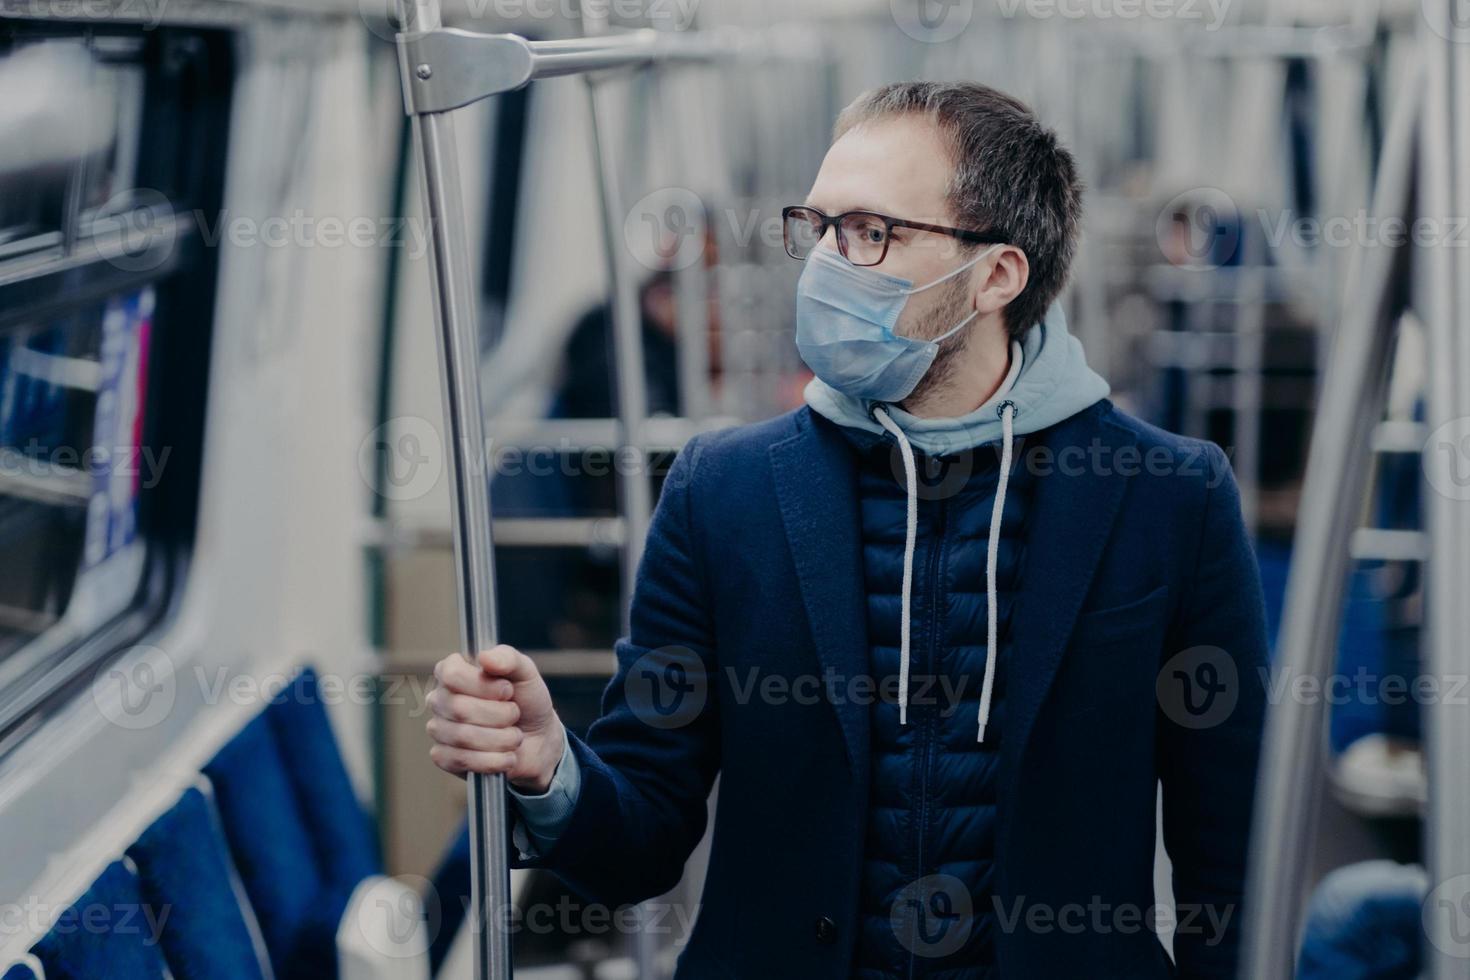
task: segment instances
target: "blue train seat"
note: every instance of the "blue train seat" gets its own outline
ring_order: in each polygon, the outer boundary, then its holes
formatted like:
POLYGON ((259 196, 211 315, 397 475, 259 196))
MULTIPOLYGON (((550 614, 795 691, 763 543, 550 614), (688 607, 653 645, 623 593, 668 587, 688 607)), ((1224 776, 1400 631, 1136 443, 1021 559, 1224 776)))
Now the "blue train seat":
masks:
POLYGON ((0 975, 0 980, 44 980, 44 974, 39 962, 33 956, 28 956, 22 960, 12 963, 5 967, 5 972, 0 975))
POLYGON ((175 980, 266 980, 250 918, 253 912, 240 906, 244 896, 237 885, 229 851, 217 824, 211 800, 198 788, 189 788, 171 810, 155 821, 126 853, 136 865, 141 893, 148 904, 171 910, 160 939, 164 955, 175 980))
POLYGON ((336 976, 333 943, 336 921, 321 903, 327 886, 298 801, 288 777, 267 717, 257 716, 217 754, 204 770, 214 787, 220 819, 243 884, 257 915, 273 969, 279 979, 336 976))
POLYGON ((204 767, 214 788, 220 820, 246 892, 257 916, 277 980, 327 980, 337 975, 336 930, 355 886, 379 867, 373 825, 355 795, 325 712, 315 672, 306 669, 204 767))
POLYGON ((168 910, 144 903, 136 875, 120 860, 109 865, 82 897, 62 913, 32 951, 43 966, 47 980, 166 980, 169 974, 158 936, 167 921, 168 910))
POLYGON ((381 872, 382 865, 374 823, 357 798, 326 712, 316 671, 308 667, 297 676, 289 689, 276 698, 265 713, 276 737, 286 769, 329 883, 337 890, 349 893, 362 879, 381 872))
POLYGON ((451 949, 456 935, 467 916, 471 893, 471 845, 468 822, 464 822, 431 878, 431 891, 425 897, 426 901, 436 901, 438 927, 429 947, 429 961, 432 974, 437 975, 451 949))

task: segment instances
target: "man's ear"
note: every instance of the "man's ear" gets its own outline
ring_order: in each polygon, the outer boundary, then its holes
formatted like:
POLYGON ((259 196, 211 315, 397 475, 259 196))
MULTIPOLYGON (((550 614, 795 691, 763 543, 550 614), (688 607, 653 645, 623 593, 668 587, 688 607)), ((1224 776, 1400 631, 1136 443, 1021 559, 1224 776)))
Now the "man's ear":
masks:
POLYGON ((992 261, 981 263, 976 269, 977 278, 976 291, 973 298, 974 309, 982 316, 1001 311, 1024 290, 1029 280, 1029 263, 1025 254, 1021 249, 1010 245, 1002 245, 992 257, 992 261))

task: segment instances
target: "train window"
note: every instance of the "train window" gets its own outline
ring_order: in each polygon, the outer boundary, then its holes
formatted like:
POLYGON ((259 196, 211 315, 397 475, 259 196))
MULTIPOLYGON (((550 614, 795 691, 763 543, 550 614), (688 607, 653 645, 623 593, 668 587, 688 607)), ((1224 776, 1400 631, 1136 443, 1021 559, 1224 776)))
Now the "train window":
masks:
POLYGON ((498 97, 489 103, 494 113, 494 122, 490 128, 489 167, 489 183, 486 205, 481 289, 487 315, 486 340, 493 343, 498 340, 504 325, 502 318, 508 304, 513 260, 516 250, 516 208, 524 166, 532 89, 528 87, 498 97))
POLYGON ((4 658, 59 622, 77 591, 92 595, 87 609, 104 612, 131 599, 141 566, 137 533, 138 491, 155 477, 144 472, 147 447, 141 444, 149 347, 156 296, 151 285, 87 308, 14 329, 0 340, 0 548, 13 558, 0 569, 0 658, 4 658))
POLYGON ((83 228, 96 220, 123 213, 138 205, 137 167, 141 141, 145 75, 142 62, 143 42, 140 37, 100 38, 93 42, 94 113, 99 122, 97 135, 82 163, 84 175, 80 202, 83 228))
POLYGON ((28 92, 23 107, 19 102, 0 108, 0 126, 5 132, 0 141, 0 259, 30 250, 60 246, 65 208, 72 170, 65 162, 66 152, 58 131, 41 134, 39 120, 74 119, 83 100, 90 58, 81 39, 32 38, 23 36, 0 48, 0 87, 9 92, 28 92))
POLYGON ((213 260, 184 216, 220 205, 229 87, 227 36, 216 32, 82 28, 51 22, 16 22, 0 26, 0 88, 11 93, 0 113, 0 550, 7 558, 0 566, 0 750, 90 674, 87 669, 134 642, 160 615, 191 534, 214 277, 213 260))

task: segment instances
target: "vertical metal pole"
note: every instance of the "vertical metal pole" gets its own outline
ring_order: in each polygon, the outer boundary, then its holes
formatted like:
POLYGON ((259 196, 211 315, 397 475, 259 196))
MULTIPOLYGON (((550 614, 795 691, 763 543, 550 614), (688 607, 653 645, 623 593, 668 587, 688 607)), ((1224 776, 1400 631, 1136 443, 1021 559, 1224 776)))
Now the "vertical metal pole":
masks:
POLYGON ((589 75, 587 82, 592 106, 592 129, 596 151, 610 287, 611 326, 613 339, 614 384, 619 435, 617 470, 621 508, 627 529, 623 566, 624 619, 626 623, 636 572, 649 525, 652 506, 650 481, 638 439, 647 417, 641 307, 638 289, 621 237, 624 215, 616 168, 606 130, 609 114, 608 91, 589 75))
MULTIPOLYGON (((1433 545, 1426 571, 1426 671, 1447 693, 1466 672, 1467 560, 1470 532, 1465 503, 1444 492, 1461 461, 1461 449, 1438 434, 1440 427, 1465 417, 1467 409, 1463 380, 1470 348, 1470 325, 1465 296, 1466 255, 1437 238, 1424 252, 1423 308, 1428 354, 1428 425, 1434 442, 1425 446, 1426 518, 1433 545)), ((1470 977, 1460 916, 1470 887, 1470 836, 1465 829, 1470 813, 1470 770, 1464 761, 1470 748, 1470 714, 1459 700, 1445 695, 1431 700, 1424 707, 1425 754, 1428 794, 1424 825, 1425 859, 1431 891, 1425 903, 1425 975, 1436 980, 1470 977)), ((1427 49, 1426 103, 1421 128, 1422 214, 1452 230, 1450 216, 1463 215, 1470 189, 1463 172, 1470 150, 1464 116, 1470 83, 1463 36, 1444 38, 1420 27, 1427 49)), ((1444 21, 1454 33, 1465 31, 1448 11, 1444 21)))
MULTIPOLYGON (((628 628, 636 574, 651 520, 652 500, 646 454, 639 441, 647 414, 647 383, 643 348, 641 299, 620 233, 626 216, 608 129, 611 116, 610 93, 593 75, 586 78, 589 95, 609 278, 611 323, 619 444, 615 461, 619 494, 626 533, 622 549, 622 613, 625 632, 628 628)), ((640 927, 635 937, 635 956, 640 980, 653 980, 656 976, 656 936, 648 929, 640 927)), ((649 918, 640 905, 639 921, 646 924, 649 918)))
MULTIPOLYGON (((1107 218, 1097 209, 1092 209, 1084 236, 1093 247, 1084 247, 1077 250, 1073 290, 1070 298, 1072 310, 1068 318, 1085 349, 1089 364, 1105 377, 1112 378, 1113 344, 1107 325, 1107 248, 1097 246, 1108 241, 1113 228, 1103 226, 1107 218)), ((1101 170, 1091 133, 1084 121, 1084 112, 1081 99, 1067 98, 1067 115, 1057 117, 1067 119, 1073 150, 1081 173, 1098 174, 1101 170)), ((1095 68, 1096 62, 1092 50, 1077 41, 1077 32, 1067 31, 1068 47, 1065 60, 1071 77, 1066 82, 1084 86, 1087 81, 1085 73, 1095 68)))
MULTIPOLYGON (((477 294, 471 275, 453 119, 448 112, 413 115, 413 127, 424 192, 433 303, 436 324, 450 476, 451 520, 461 620, 461 651, 474 663, 478 652, 495 646, 497 633, 488 469, 479 386, 479 350, 477 330, 477 294)), ((475 980, 509 980, 512 971, 507 912, 510 900, 504 777, 471 774, 467 780, 471 862, 471 906, 468 923, 472 931, 475 980)), ((440 27, 439 0, 400 0, 401 22, 421 31, 440 27)))
MULTIPOLYGON (((647 415, 647 384, 642 333, 642 312, 638 286, 621 234, 627 214, 622 198, 619 172, 609 129, 615 115, 610 90, 593 74, 584 75, 588 93, 608 274, 616 404, 619 444, 615 461, 621 510, 626 529, 622 552, 622 612, 625 632, 628 628, 637 569, 651 520, 652 504, 651 487, 641 437, 647 415)), ((640 927, 635 937, 635 956, 639 980, 656 980, 657 936, 645 926, 650 920, 645 908, 639 906, 640 927)), ((607 22, 592 14, 589 3, 582 3, 584 34, 605 33, 607 22)))
MULTIPOLYGON (((1360 285, 1348 303, 1328 361, 1327 379, 1316 414, 1290 574, 1276 668, 1288 678, 1324 678, 1333 666, 1348 559, 1348 541, 1360 516, 1368 479, 1371 430, 1382 411, 1388 356, 1404 290, 1408 248, 1380 244, 1357 252, 1357 273, 1349 281, 1360 285)), ((1294 957, 1322 779, 1325 699, 1287 698, 1270 706, 1254 813, 1246 906, 1246 949, 1238 976, 1252 980, 1288 980, 1294 975, 1294 957)), ((1374 216, 1380 220, 1409 218, 1420 89, 1415 79, 1395 108, 1374 195, 1374 216)))
MULTIPOLYGON (((687 215, 680 233, 692 235, 697 246, 697 257, 693 262, 674 268, 672 273, 678 338, 677 357, 679 388, 679 414, 685 418, 702 419, 710 415, 709 273, 705 263, 705 247, 707 239, 707 217, 702 207, 687 215)), ((660 119, 657 123, 662 137, 660 144, 669 161, 668 172, 677 180, 690 172, 689 161, 680 133, 681 107, 677 88, 660 72, 655 72, 652 81, 660 119)), ((680 243, 675 246, 675 261, 684 262, 680 243)))
POLYGON ((1233 466, 1238 481, 1244 524, 1252 536, 1256 532, 1259 519, 1260 493, 1260 444, 1263 415, 1264 384, 1265 310, 1268 294, 1268 277, 1272 270, 1249 237, 1242 237, 1242 253, 1235 298, 1231 388, 1235 451, 1233 466))
MULTIPOLYGON (((1186 373, 1182 414, 1185 434, 1195 437, 1206 438, 1208 434, 1208 409, 1212 407, 1201 393, 1201 383, 1209 379, 1208 369, 1203 370, 1192 359, 1184 369, 1186 373)), ((1212 318, 1206 316, 1210 304, 1214 304, 1214 292, 1210 291, 1189 295, 1185 312, 1185 335, 1192 339, 1200 338, 1202 333, 1207 330, 1212 318)), ((1204 274, 1212 280, 1219 281, 1220 273, 1216 270, 1204 274)), ((1216 282, 1210 282, 1212 289, 1216 282)))

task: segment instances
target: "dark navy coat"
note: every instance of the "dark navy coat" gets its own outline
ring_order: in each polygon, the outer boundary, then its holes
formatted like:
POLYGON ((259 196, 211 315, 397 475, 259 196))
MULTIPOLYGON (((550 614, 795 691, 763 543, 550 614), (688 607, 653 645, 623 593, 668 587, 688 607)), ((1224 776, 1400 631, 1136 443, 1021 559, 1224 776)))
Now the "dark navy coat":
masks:
MULTIPOLYGON (((1172 947, 1178 976, 1230 978, 1238 953, 1248 829, 1265 699, 1265 625, 1259 579, 1227 462, 1219 448, 1148 427, 1104 401, 1020 443, 1015 464, 1033 476, 1024 567, 1012 614, 998 780, 992 905, 998 973, 1005 978, 1164 977, 1177 972, 1153 931, 1156 804, 1163 783, 1163 831, 1180 912, 1172 947)), ((805 408, 763 423, 699 437, 679 456, 664 487, 638 574, 628 637, 617 645, 619 670, 605 692, 602 718, 572 747, 581 769, 581 797, 556 845, 535 860, 594 901, 615 904, 656 897, 674 886, 706 826, 706 798, 717 773, 721 779, 708 872, 695 928, 680 958, 678 977, 847 979, 853 971, 872 764, 869 727, 876 684, 869 667, 856 457, 839 428, 805 408)))

